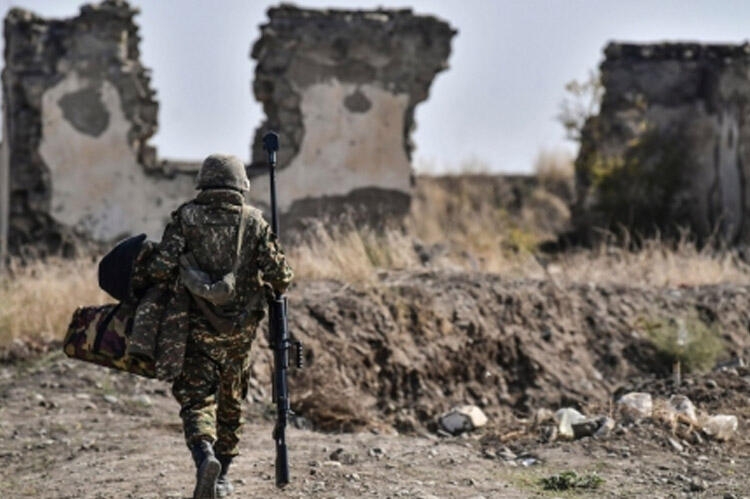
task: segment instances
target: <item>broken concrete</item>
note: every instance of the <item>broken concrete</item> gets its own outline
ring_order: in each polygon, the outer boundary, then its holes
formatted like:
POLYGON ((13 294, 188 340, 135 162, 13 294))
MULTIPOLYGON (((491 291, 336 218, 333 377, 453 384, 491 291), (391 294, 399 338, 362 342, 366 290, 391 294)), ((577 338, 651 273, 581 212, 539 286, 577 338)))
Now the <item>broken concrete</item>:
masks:
POLYGON ((589 120, 584 127, 580 152, 576 162, 578 198, 574 216, 577 227, 589 236, 596 227, 619 230, 623 227, 637 234, 676 234, 678 226, 690 227, 699 237, 706 238, 715 232, 727 242, 747 242, 750 238, 750 225, 745 222, 750 210, 747 180, 750 169, 750 105, 750 45, 705 45, 694 43, 632 44, 610 43, 605 50, 606 59, 601 66, 601 79, 605 91, 599 115, 589 120))
POLYGON ((10 182, 9 244, 13 252, 33 248, 42 252, 71 253, 79 240, 111 241, 125 234, 142 231, 157 239, 171 210, 192 193, 192 176, 170 178, 161 175, 154 148, 147 143, 156 130, 158 105, 150 85, 149 72, 140 62, 138 29, 133 20, 138 11, 122 0, 106 0, 100 4, 83 6, 78 17, 61 20, 46 20, 28 11, 16 8, 9 11, 5 20, 5 66, 2 77, 10 182))
MULTIPOLYGON (((436 74, 447 68, 451 40, 456 32, 446 23, 430 16, 416 16, 409 10, 346 11, 342 10, 312 10, 283 5, 268 10, 269 22, 261 27, 262 35, 252 49, 252 57, 258 61, 253 86, 255 96, 263 105, 267 119, 257 130, 252 151, 253 164, 262 165, 266 158, 259 139, 269 128, 279 131, 282 148, 279 155, 279 198, 282 209, 293 217, 338 214, 344 209, 372 211, 385 215, 407 212, 413 183, 410 156, 413 147, 409 137, 415 127, 414 112, 417 105, 428 98, 430 86, 436 74)), ((258 200, 268 202, 265 177, 256 180, 258 200)))

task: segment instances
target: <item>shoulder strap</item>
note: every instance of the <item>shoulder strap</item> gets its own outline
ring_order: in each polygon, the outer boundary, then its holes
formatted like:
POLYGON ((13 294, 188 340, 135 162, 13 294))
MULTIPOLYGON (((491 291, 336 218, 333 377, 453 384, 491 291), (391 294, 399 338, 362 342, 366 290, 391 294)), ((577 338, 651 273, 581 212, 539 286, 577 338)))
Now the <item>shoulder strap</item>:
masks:
POLYGON ((239 225, 238 230, 236 247, 235 262, 233 267, 232 272, 236 272, 241 264, 241 253, 243 242, 244 235, 250 213, 249 206, 243 204, 241 209, 239 225))

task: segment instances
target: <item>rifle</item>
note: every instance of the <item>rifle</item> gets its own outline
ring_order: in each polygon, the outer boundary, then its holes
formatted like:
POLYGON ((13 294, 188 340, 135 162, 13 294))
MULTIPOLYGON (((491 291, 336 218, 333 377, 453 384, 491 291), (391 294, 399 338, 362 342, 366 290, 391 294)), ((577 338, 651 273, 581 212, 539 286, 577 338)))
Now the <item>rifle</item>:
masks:
MULTIPOLYGON (((301 368, 303 363, 302 344, 298 341, 292 341, 289 335, 287 319, 287 301, 284 295, 274 291, 274 295, 269 301, 269 337, 274 356, 273 395, 273 400, 276 406, 277 417, 273 435, 276 446, 276 486, 281 488, 288 484, 290 480, 287 448, 285 438, 285 433, 288 417, 291 413, 287 380, 287 371, 289 367, 289 353, 291 348, 295 346, 296 354, 296 367, 301 368)), ((272 231, 278 238, 279 232, 278 215, 276 197, 276 153, 279 147, 277 134, 269 131, 263 138, 263 147, 268 156, 271 200, 272 231)))

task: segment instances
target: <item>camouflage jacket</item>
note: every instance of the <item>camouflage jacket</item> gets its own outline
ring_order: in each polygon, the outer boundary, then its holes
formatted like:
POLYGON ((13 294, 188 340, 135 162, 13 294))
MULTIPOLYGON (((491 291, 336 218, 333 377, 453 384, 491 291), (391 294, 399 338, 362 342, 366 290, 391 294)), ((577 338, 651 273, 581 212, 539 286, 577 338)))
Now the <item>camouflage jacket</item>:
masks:
POLYGON ((157 366, 162 365, 162 371, 170 373, 159 377, 166 379, 179 372, 188 332, 186 313, 201 314, 180 282, 180 257, 189 251, 203 272, 217 280, 236 268, 234 298, 220 306, 208 304, 218 316, 229 317, 249 312, 255 322, 260 321, 265 312, 267 294, 271 289, 282 293, 291 282, 293 274, 273 233, 259 210, 250 207, 237 263, 237 233, 245 199, 241 193, 226 189, 209 189, 200 192, 196 198, 184 204, 174 211, 159 244, 147 265, 146 272, 153 282, 172 287, 173 295, 161 320, 157 353, 157 366))
POLYGON ((183 205, 174 212, 156 252, 148 267, 149 276, 156 281, 173 282, 179 278, 180 257, 187 252, 191 252, 201 270, 217 281, 236 268, 235 294, 232 300, 219 306, 211 305, 220 316, 231 316, 248 311, 262 317, 265 309, 267 292, 269 288, 282 293, 291 281, 293 274, 273 233, 259 210, 250 208, 238 261, 237 263, 237 235, 244 199, 241 193, 226 189, 209 189, 200 192, 195 199, 183 205))

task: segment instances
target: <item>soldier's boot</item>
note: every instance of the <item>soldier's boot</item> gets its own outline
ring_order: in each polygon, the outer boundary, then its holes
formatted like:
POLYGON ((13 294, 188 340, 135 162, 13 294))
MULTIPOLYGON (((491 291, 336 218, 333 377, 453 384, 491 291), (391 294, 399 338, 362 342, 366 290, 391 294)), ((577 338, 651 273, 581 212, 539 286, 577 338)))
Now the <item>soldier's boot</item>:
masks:
POLYGON ((214 454, 213 448, 210 442, 202 440, 191 447, 191 451, 196 467, 196 483, 193 495, 193 499, 216 499, 217 489, 217 479, 221 471, 221 464, 216 458, 214 454))
POLYGON ((223 498, 229 495, 234 491, 234 487, 228 477, 228 473, 229 467, 232 461, 233 457, 220 454, 216 456, 221 465, 221 471, 217 481, 217 497, 223 498))

